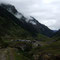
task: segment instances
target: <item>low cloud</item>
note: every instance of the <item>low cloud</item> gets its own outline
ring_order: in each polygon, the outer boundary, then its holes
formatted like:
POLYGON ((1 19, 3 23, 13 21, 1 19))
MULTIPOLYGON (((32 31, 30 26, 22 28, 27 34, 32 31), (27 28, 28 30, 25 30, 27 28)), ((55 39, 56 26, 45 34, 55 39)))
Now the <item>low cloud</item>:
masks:
POLYGON ((55 30, 56 29, 60 29, 60 0, 0 0, 0 2, 6 2, 7 4, 7 2, 11 4, 15 5, 15 6, 20 13, 21 11, 23 15, 24 14, 26 16, 32 16, 36 18, 37 20, 43 24, 47 25, 49 28, 55 30))

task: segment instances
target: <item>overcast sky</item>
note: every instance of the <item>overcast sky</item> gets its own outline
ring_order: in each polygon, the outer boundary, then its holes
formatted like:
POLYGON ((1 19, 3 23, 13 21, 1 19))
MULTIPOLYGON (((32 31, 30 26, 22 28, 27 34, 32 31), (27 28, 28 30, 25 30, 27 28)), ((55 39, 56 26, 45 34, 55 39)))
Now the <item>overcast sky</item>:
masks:
POLYGON ((0 2, 7 2, 14 5, 18 10, 18 11, 23 13, 24 15, 28 16, 32 16, 36 18, 37 20, 43 24, 44 24, 50 28, 50 29, 54 30, 57 29, 55 30, 60 29, 60 0, 0 0, 0 2))

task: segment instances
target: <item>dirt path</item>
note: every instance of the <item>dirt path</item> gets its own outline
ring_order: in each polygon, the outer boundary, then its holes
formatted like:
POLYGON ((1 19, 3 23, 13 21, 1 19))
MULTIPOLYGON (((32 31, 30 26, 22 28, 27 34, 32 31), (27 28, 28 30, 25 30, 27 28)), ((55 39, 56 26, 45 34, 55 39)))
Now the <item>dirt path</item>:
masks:
POLYGON ((10 59, 8 60, 15 60, 14 55, 14 51, 13 50, 15 49, 11 48, 8 48, 9 53, 9 57, 10 59))
POLYGON ((15 49, 11 48, 7 48, 5 49, 0 49, 0 60, 15 60, 14 55, 14 51, 13 50, 15 49))
POLYGON ((0 60, 7 60, 7 49, 0 49, 0 60))

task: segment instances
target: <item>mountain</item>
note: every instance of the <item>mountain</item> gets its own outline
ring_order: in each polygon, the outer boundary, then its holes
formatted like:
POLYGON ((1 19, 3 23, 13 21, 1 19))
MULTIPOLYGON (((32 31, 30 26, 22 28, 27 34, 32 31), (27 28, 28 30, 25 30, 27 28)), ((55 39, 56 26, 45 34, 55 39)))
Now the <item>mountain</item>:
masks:
MULTIPOLYGON (((7 40, 16 39, 14 40, 19 39, 28 39, 32 40, 35 39, 34 36, 37 37, 37 33, 36 35, 37 32, 36 31, 32 25, 33 24, 28 24, 25 20, 26 18, 20 13, 18 13, 22 16, 19 20, 16 16, 16 15, 13 14, 17 13, 16 9, 14 13, 9 12, 6 8, 3 7, 3 5, 0 5, 0 38, 3 40, 7 40), (32 26, 32 27, 31 28, 31 26, 32 26)), ((14 7, 13 10, 15 9, 14 7)), ((9 5, 8 4, 8 6, 9 6, 9 5)), ((12 8, 12 7, 11 6, 11 8, 12 8)))
POLYGON ((59 30, 53 35, 57 37, 60 36, 60 30, 59 30))
POLYGON ((52 37, 57 41, 60 40, 60 30, 59 30, 55 33, 54 33, 52 37))
POLYGON ((19 13, 13 5, 7 4, 1 3, 3 4, 0 4, 1 7, 6 10, 12 15, 14 15, 15 19, 16 17, 15 22, 16 22, 22 27, 30 32, 31 32, 35 35, 39 33, 50 37, 53 33, 53 31, 51 30, 46 26, 38 22, 35 18, 30 16, 30 18, 26 18, 22 13, 19 13), (16 20, 17 19, 19 20, 16 20))
POLYGON ((32 34, 23 28, 23 26, 22 21, 18 21, 20 20, 18 19, 13 15, 5 9, 0 6, 0 37, 4 40, 7 38, 11 40, 12 39, 21 39, 32 38, 32 34), (20 27, 20 25, 21 25, 21 26, 20 27))
POLYGON ((31 16, 32 20, 29 20, 29 24, 31 22, 35 22, 35 25, 32 26, 37 30, 37 32, 50 37, 54 32, 51 30, 46 26, 40 23, 33 17, 32 18, 31 16))

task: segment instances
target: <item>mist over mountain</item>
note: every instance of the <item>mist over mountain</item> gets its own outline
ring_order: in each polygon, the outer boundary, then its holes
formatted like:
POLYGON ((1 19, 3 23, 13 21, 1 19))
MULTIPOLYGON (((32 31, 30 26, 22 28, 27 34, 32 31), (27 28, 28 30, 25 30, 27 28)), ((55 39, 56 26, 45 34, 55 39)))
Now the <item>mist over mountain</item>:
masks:
POLYGON ((1 5, 0 3, 0 6, 6 10, 17 18, 20 22, 19 21, 19 25, 21 21, 22 22, 21 25, 22 26, 24 26, 22 27, 36 34, 39 33, 40 33, 47 36, 51 36, 53 33, 53 31, 51 30, 46 26, 38 22, 35 18, 30 16, 30 18, 28 18, 24 17, 24 15, 16 10, 16 9, 13 5, 7 4, 2 3, 1 5))

